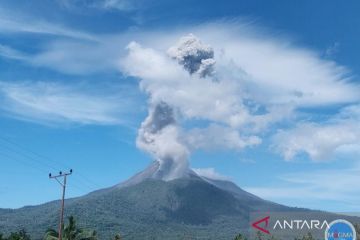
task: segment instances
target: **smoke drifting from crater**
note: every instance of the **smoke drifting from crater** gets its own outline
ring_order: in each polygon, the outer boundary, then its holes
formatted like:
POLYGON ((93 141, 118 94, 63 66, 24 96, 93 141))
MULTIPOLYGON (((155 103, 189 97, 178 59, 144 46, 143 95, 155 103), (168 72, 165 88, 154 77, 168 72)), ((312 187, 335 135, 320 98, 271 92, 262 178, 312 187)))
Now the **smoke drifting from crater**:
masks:
POLYGON ((221 25, 211 25, 203 30, 195 29, 211 46, 204 43, 191 34, 181 38, 173 47, 162 49, 172 37, 157 34, 154 38, 146 39, 143 43, 152 47, 145 47, 135 42, 130 43, 127 48, 128 52, 126 56, 120 59, 120 71, 140 79, 140 89, 148 95, 149 115, 142 124, 138 134, 137 143, 138 147, 151 154, 159 163, 161 169, 156 173, 163 179, 168 180, 187 175, 190 152, 198 149, 213 150, 225 149, 235 151, 261 144, 264 136, 271 133, 270 129, 281 127, 277 123, 293 121, 298 119, 296 112, 298 107, 320 106, 357 101, 356 86, 346 83, 346 71, 333 63, 320 59, 312 52, 286 44, 279 40, 259 37, 231 27, 221 31, 221 25))
POLYGON ((160 102, 152 105, 150 107, 148 116, 141 125, 138 133, 137 144, 138 147, 150 153, 160 164, 159 170, 155 174, 153 177, 165 180, 169 180, 183 176, 187 173, 188 167, 188 160, 189 152, 186 146, 181 142, 179 134, 180 134, 180 129, 175 118, 174 110, 166 102, 160 102))
MULTIPOLYGON (((167 103, 167 99, 163 99, 159 100, 154 97, 153 93, 150 93, 150 103, 149 114, 142 124, 138 132, 137 145, 140 148, 150 153, 160 164, 159 170, 154 177, 165 180, 169 180, 182 177, 188 173, 189 169, 188 156, 189 158, 189 149, 181 136, 182 130, 176 118, 176 108, 167 103)), ((212 75, 214 71, 214 66, 215 62, 213 49, 209 46, 204 44, 194 36, 190 34, 188 36, 181 38, 177 45, 168 49, 168 56, 175 60, 190 74, 197 74, 201 77, 206 77, 212 75)))

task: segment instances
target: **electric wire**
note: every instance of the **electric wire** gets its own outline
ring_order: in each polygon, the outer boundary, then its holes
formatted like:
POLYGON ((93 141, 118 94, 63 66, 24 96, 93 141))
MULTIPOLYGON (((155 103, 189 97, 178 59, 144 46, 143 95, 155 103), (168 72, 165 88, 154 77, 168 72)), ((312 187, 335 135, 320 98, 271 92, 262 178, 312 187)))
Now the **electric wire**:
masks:
MULTIPOLYGON (((43 173, 49 173, 49 169, 56 171, 58 171, 59 168, 54 167, 54 165, 60 166, 60 168, 71 168, 65 164, 54 161, 54 160, 27 148, 7 138, 0 136, 0 147, 2 155, 6 155, 7 158, 16 161, 21 162, 22 164, 37 170, 43 173), (11 152, 17 156, 16 158, 8 152, 11 152), (48 162, 54 163, 50 165, 48 162)), ((78 175, 78 177, 75 177, 78 183, 83 186, 78 185, 73 183, 73 186, 79 190, 83 191, 88 192, 88 190, 94 190, 101 187, 96 184, 88 179, 87 177, 82 174, 78 173, 74 176, 78 175), (87 189, 85 191, 84 187, 87 189)))

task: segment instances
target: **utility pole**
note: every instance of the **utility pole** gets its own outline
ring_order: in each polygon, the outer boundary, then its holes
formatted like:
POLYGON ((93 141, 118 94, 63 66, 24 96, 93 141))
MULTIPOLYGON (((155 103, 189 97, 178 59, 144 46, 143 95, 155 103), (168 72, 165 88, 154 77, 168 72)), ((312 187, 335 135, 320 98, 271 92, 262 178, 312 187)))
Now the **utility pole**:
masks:
POLYGON ((51 173, 49 173, 49 178, 54 179, 62 186, 62 199, 61 203, 60 220, 58 234, 58 240, 62 240, 62 233, 64 222, 64 206, 65 198, 66 182, 67 176, 71 175, 73 171, 71 168, 69 172, 62 173, 64 172, 60 171, 58 175, 54 176, 53 177, 51 173), (63 181, 61 181, 57 178, 63 178, 63 181))

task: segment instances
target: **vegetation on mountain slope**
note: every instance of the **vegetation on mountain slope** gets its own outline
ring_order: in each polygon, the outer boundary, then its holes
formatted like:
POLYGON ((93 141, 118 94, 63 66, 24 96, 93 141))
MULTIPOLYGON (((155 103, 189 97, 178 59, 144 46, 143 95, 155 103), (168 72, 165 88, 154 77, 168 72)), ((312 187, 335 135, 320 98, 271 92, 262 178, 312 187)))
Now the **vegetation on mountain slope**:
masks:
MULTIPOLYGON (((102 240, 113 239, 120 231, 122 239, 128 240, 133 239, 165 239, 169 240, 186 239, 209 239, 226 240, 233 239, 239 232, 246 233, 249 227, 249 213, 257 209, 278 210, 291 212, 297 210, 269 202, 253 196, 245 192, 239 188, 235 191, 228 191, 200 179, 179 179, 167 182, 159 180, 149 179, 136 184, 124 187, 116 186, 94 192, 82 197, 66 200, 65 209, 66 216, 77 216, 76 229, 92 229, 97 232, 88 236, 102 240)), ((26 229, 33 240, 41 240, 48 228, 57 229, 60 201, 54 201, 38 206, 29 206, 19 209, 0 209, 0 229, 6 236, 10 236, 12 232, 17 234, 18 229, 26 229)), ((56 237, 56 231, 47 232, 49 237, 56 237)), ((25 238, 4 238, 8 240, 29 240, 25 238)))

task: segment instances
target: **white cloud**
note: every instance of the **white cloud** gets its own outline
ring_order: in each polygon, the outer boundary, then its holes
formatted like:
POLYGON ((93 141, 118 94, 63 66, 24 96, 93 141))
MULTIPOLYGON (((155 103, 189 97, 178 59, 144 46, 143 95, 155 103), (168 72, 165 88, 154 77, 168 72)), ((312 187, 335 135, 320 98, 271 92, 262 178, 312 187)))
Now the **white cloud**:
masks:
POLYGON ((192 170, 197 174, 200 176, 211 179, 218 180, 230 180, 229 177, 222 175, 219 173, 213 168, 193 168, 192 170))
POLYGON ((47 21, 36 19, 22 15, 7 11, 7 10, 0 8, 0 30, 2 34, 7 33, 11 33, 15 32, 17 33, 40 34, 44 34, 58 36, 68 37, 76 39, 87 40, 95 41, 96 39, 93 35, 77 30, 63 26, 59 24, 51 23, 47 21))
MULTIPOLYGON (((269 106, 289 105, 296 106, 314 106, 353 102, 360 101, 359 86, 348 81, 351 76, 349 70, 333 61, 322 59, 321 54, 308 48, 297 46, 286 38, 274 36, 266 33, 260 34, 258 28, 252 25, 246 25, 240 22, 232 23, 221 22, 219 23, 205 24, 193 27, 184 27, 180 29, 167 29, 163 31, 129 31, 116 35, 104 36, 100 35, 96 36, 96 42, 85 42, 77 40, 59 40, 45 45, 42 51, 30 57, 35 58, 30 63, 68 73, 87 74, 117 68, 114 60, 121 59, 126 52, 125 47, 130 41, 136 41, 146 48, 150 48, 154 51, 163 53, 182 36, 192 32, 204 42, 214 47, 217 74, 221 77, 227 79, 227 83, 231 83, 228 88, 236 87, 242 97, 269 106)), ((83 33, 93 38, 91 34, 83 33)))
POLYGON ((27 60, 28 58, 28 56, 21 52, 17 51, 17 50, 5 45, 0 44, 0 56, 11 59, 20 60, 27 60))
POLYGON ((233 72, 237 69, 247 75, 246 81, 244 83, 250 93, 258 101, 275 104, 287 103, 292 102, 298 105, 304 106, 323 105, 353 101, 359 101, 359 96, 356 92, 360 86, 353 87, 348 81, 349 70, 344 67, 339 65, 332 61, 322 59, 318 53, 307 48, 296 46, 290 41, 284 38, 276 38, 269 35, 256 33, 256 28, 251 29, 251 27, 237 29, 231 25, 226 27, 219 25, 216 30, 216 25, 210 25, 199 30, 200 32, 199 36, 212 45, 218 54, 217 63, 224 65, 224 71, 229 71, 233 72), (227 67, 231 65, 233 69, 227 67))
POLYGON ((24 120, 38 122, 43 124, 66 123, 93 124, 105 125, 124 124, 127 122, 124 112, 131 110, 131 99, 126 99, 126 96, 103 96, 92 93, 84 93, 75 88, 71 88, 63 85, 42 82, 34 83, 10 83, 0 82, 0 96, 2 100, 1 109, 10 116, 24 120))
MULTIPOLYGON (((141 45, 148 46, 157 54, 164 52, 180 37, 191 32, 203 41, 210 45, 215 50, 216 71, 219 78, 226 79, 229 88, 235 88, 242 98, 252 100, 259 104, 270 106, 319 106, 335 104, 356 102, 360 100, 359 92, 359 85, 349 82, 350 72, 346 67, 339 65, 332 61, 321 58, 321 54, 306 48, 297 46, 285 38, 276 38, 270 35, 256 33, 258 28, 252 26, 238 27, 233 24, 219 23, 198 26, 181 30, 169 30, 165 32, 146 32, 142 34, 126 36, 130 39, 137 40, 141 45)), ((133 54, 140 50, 134 48, 133 54)))
MULTIPOLYGON (((320 53, 305 47, 299 47, 287 38, 275 36, 255 26, 238 22, 233 23, 225 22, 212 23, 178 29, 170 29, 155 31, 128 31, 117 35, 97 36, 95 42, 72 39, 58 39, 44 45, 42 51, 30 56, 24 55, 14 49, 3 47, 1 51, 3 56, 26 61, 30 64, 54 69, 61 72, 76 74, 89 74, 112 70, 119 70, 124 73, 141 78, 141 88, 152 95, 152 100, 157 101, 165 99, 168 103, 177 107, 180 111, 185 121, 189 119, 204 119, 237 131, 242 140, 254 136, 260 137, 274 124, 289 120, 298 121, 297 107, 319 107, 358 103, 360 99, 358 84, 350 81, 351 75, 349 69, 334 62, 322 58, 320 53), (180 66, 166 55, 166 51, 182 36, 191 32, 214 49, 215 70, 216 76, 212 81, 195 75, 191 76, 180 66), (125 50, 125 46, 133 40, 138 41, 129 45, 125 50)), ((351 134, 341 134, 338 140, 334 138, 330 143, 305 143, 306 134, 301 131, 317 132, 315 139, 320 141, 327 137, 320 132, 325 131, 332 135, 345 131, 350 132, 350 128, 339 122, 322 125, 321 123, 298 123, 298 130, 294 129, 293 133, 304 137, 294 140, 293 147, 278 147, 285 157, 290 158, 303 151, 308 153, 315 159, 327 158, 325 152, 331 152, 333 147, 343 148, 343 144, 357 144, 355 137, 347 139, 351 134)), ((290 137, 285 130, 282 135, 278 134, 284 144, 290 137)), ((24 21, 20 24, 9 24, 19 31, 27 28, 23 27, 24 21)), ((66 27, 66 31, 55 30, 67 36, 76 36, 66 27)), ((234 146, 253 145, 239 143, 230 146, 234 146)), ((39 29, 45 33, 47 27, 39 29)), ((19 23, 12 18, 11 23, 19 23)), ((32 20, 28 22, 39 22, 32 20)))
POLYGON ((81 0, 58 0, 58 3, 60 3, 60 5, 70 9, 78 8, 81 9, 85 7, 88 8, 94 8, 106 10, 130 11, 135 10, 139 8, 143 2, 142 0, 89 0, 85 1, 81 0))
POLYGON ((124 11, 133 10, 136 6, 135 7, 135 2, 139 2, 140 1, 132 0, 134 1, 128 0, 104 0, 102 6, 106 9, 116 9, 124 11))
POLYGON ((43 51, 39 52, 36 54, 28 54, 5 45, 0 45, 0 56, 5 58, 22 61, 32 66, 47 68, 55 70, 66 74, 87 75, 95 73, 114 71, 117 65, 118 56, 124 51, 122 49, 114 50, 115 46, 111 45, 109 46, 100 42, 89 42, 65 41, 66 40, 58 41, 55 40, 43 46, 43 51))
POLYGON ((84 75, 100 72, 108 72, 114 70, 116 64, 116 60, 122 50, 116 50, 107 46, 100 42, 87 42, 61 41, 56 41, 49 44, 45 47, 45 51, 39 53, 26 60, 31 64, 31 65, 53 69, 65 73, 84 75))
POLYGON ((317 201, 318 203, 334 205, 335 202, 337 206, 330 206, 329 208, 340 211, 360 210, 360 191, 357 186, 360 181, 360 169, 357 165, 351 168, 327 170, 322 170, 307 172, 300 172, 284 175, 279 178, 283 181, 276 187, 247 187, 246 190, 263 198, 266 199, 286 204, 293 205, 292 201, 299 203, 309 202, 311 204, 307 207, 315 208, 317 201))
MULTIPOLYGON (((96 43, 73 40, 58 40, 54 43, 46 44, 42 51, 33 55, 35 63, 61 71, 84 74, 116 68, 113 59, 122 59, 126 45, 132 41, 137 41, 141 45, 150 48, 155 51, 164 52, 182 36, 192 32, 204 42, 214 47, 217 74, 241 86, 241 92, 244 98, 249 98, 261 104, 271 105, 292 104, 298 106, 308 106, 355 102, 360 100, 359 92, 359 86, 349 82, 350 72, 347 68, 332 61, 321 58, 321 54, 308 48, 297 46, 288 39, 264 33, 260 34, 256 26, 248 25, 238 22, 234 24, 221 22, 191 27, 184 27, 180 29, 167 29, 163 31, 129 31, 116 35, 104 36, 100 35, 96 36, 96 43), (102 67, 97 67, 98 63, 102 67)), ((92 34, 83 33, 93 39, 92 34)), ((44 31, 48 28, 53 31, 54 27, 46 27, 44 31)), ((45 24, 51 26, 51 22, 45 24)))
POLYGON ((360 117, 360 105, 353 105, 342 110, 339 114, 332 117, 333 118, 324 123, 318 123, 306 122, 297 124, 295 128, 286 130, 279 130, 273 139, 273 145, 274 149, 282 154, 286 160, 290 160, 300 153, 307 153, 311 159, 316 161, 325 160, 332 160, 335 153, 360 150, 360 127, 359 123, 360 117))
POLYGON ((339 42, 335 42, 326 49, 324 54, 325 56, 326 57, 331 58, 338 53, 340 45, 340 43, 339 42))

